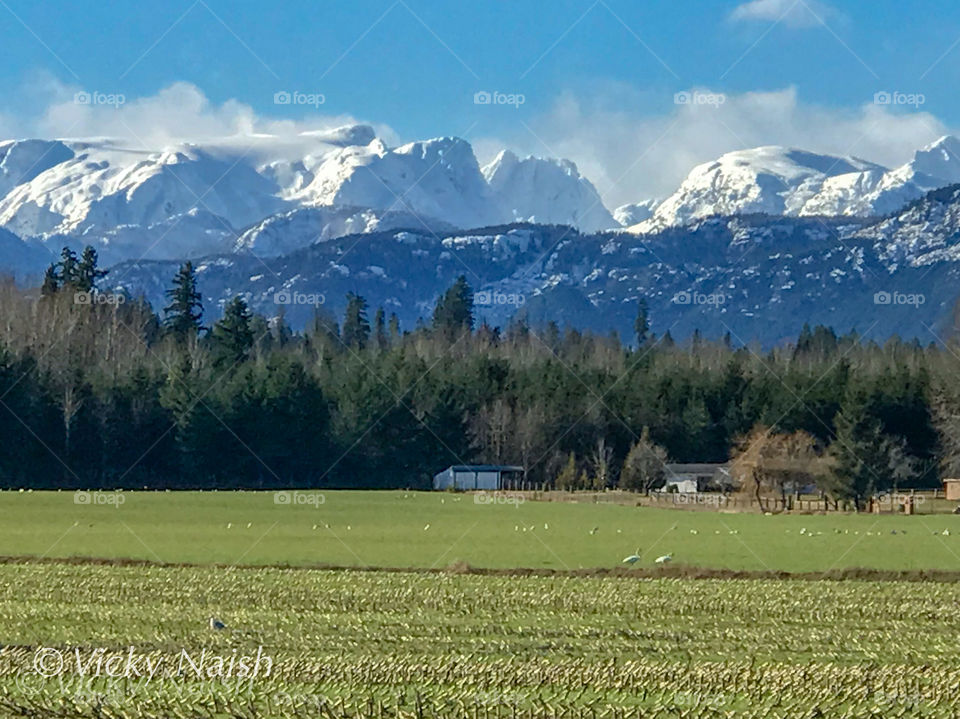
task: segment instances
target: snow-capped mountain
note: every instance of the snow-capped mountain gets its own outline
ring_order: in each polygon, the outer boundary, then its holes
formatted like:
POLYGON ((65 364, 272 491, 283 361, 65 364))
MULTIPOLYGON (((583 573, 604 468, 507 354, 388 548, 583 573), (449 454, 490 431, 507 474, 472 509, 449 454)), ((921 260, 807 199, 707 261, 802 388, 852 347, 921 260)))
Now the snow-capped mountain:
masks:
MULTIPOLYGON (((465 231, 388 230, 337 238, 270 258, 234 254, 205 258, 196 264, 210 322, 233 295, 244 294, 256 310, 271 317, 281 309, 294 327, 303 328, 314 314, 316 297, 336 316, 343 312, 346 292, 358 292, 373 306, 396 313, 406 329, 429 317, 437 297, 462 273, 474 289, 477 315, 501 326, 519 312, 535 330, 551 320, 605 333, 613 329, 630 338, 638 299, 647 300, 653 332, 684 338, 696 329, 717 339, 729 332, 734 342, 757 342, 766 347, 794 338, 803 323, 823 324, 883 341, 895 334, 928 343, 945 333, 960 289, 960 187, 938 189, 886 219, 769 216, 760 214, 714 217, 638 237, 622 231, 583 235, 561 226, 514 224, 465 231)), ((177 262, 127 262, 113 269, 109 281, 133 294, 143 292, 156 307, 177 268, 177 262)))
POLYGON ((566 160, 553 161, 532 157, 521 159, 512 152, 504 150, 483 169, 483 174, 508 220, 546 224, 570 224, 585 232, 592 232, 614 228, 618 224, 605 207, 595 188, 589 180, 580 176, 575 164, 566 160))
POLYGON ((271 257, 288 253, 316 242, 344 236, 400 228, 406 228, 435 233, 442 233, 456 229, 451 224, 403 211, 380 210, 342 206, 321 206, 296 209, 271 216, 247 229, 232 244, 229 251, 250 252, 258 256, 271 257))
POLYGON ((440 138, 390 147, 369 126, 359 125, 284 137, 258 135, 150 148, 110 139, 9 141, 0 144, 0 226, 35 248, 46 244, 58 252, 62 244, 94 244, 106 264, 132 258, 181 259, 225 251, 288 252, 306 243, 344 234, 406 225, 415 228, 467 228, 524 219, 572 225, 590 231, 616 226, 593 187, 568 160, 519 159, 506 152, 482 172, 470 144, 459 138, 440 138), (295 226, 297 231, 282 238, 268 230, 295 226), (291 225, 290 212, 317 210, 301 216, 291 225))
POLYGON ((652 199, 636 203, 629 203, 616 208, 613 213, 613 217, 621 226, 630 227, 650 218, 662 200, 663 199, 652 199))
POLYGON ((929 191, 960 181, 960 139, 946 136, 916 152, 911 162, 892 169, 858 158, 825 155, 776 146, 769 146, 727 153, 716 160, 695 167, 675 192, 657 205, 652 215, 628 229, 635 232, 649 232, 665 227, 685 224, 714 215, 761 213, 792 216, 877 216, 891 213, 929 191))

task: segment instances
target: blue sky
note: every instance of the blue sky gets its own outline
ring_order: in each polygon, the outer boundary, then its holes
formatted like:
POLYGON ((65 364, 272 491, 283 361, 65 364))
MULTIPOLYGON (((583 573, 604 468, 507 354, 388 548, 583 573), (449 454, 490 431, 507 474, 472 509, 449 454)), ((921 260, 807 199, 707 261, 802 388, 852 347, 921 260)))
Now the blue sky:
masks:
MULTIPOLYGON (((960 5, 942 0, 926 0, 920 7, 899 1, 833 2, 806 0, 584 0, 455 2, 435 0, 352 0, 348 2, 227 2, 223 0, 167 0, 157 3, 0 0, 4 31, 4 60, 0 65, 0 132, 5 135, 65 132, 63 111, 50 110, 76 90, 123 94, 129 104, 185 82, 207 103, 196 112, 228 115, 238 103, 260 118, 288 118, 309 127, 348 118, 379 123, 394 142, 449 134, 468 137, 483 156, 504 145, 525 152, 571 156, 602 190, 630 172, 630 188, 614 191, 608 204, 668 186, 694 162, 749 144, 802 144, 816 150, 860 155, 889 164, 905 160, 910 149, 960 124, 960 5), (725 96, 724 108, 677 108, 675 93, 696 88, 725 96), (873 94, 883 90, 922 95, 922 105, 877 108, 873 94), (281 91, 323 94, 322 106, 276 105, 273 96, 281 91), (524 96, 522 105, 477 106, 473 93, 483 90, 524 96), (657 160, 657 180, 650 179, 651 160, 657 160), (645 153, 633 168, 625 162, 645 153)), ((97 132, 93 116, 77 125, 77 132, 97 132)), ((174 95, 152 105, 163 123, 162 105, 180 102, 174 95)))

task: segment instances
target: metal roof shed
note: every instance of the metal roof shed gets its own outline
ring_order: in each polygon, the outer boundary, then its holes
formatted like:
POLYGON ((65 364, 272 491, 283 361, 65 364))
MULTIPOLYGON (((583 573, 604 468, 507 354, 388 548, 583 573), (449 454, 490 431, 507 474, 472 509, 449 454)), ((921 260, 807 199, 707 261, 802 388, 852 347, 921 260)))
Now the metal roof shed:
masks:
POLYGON ((433 485, 435 490, 455 489, 460 490, 499 490, 503 488, 504 475, 517 474, 522 474, 524 470, 522 466, 504 465, 453 465, 434 476, 433 485))

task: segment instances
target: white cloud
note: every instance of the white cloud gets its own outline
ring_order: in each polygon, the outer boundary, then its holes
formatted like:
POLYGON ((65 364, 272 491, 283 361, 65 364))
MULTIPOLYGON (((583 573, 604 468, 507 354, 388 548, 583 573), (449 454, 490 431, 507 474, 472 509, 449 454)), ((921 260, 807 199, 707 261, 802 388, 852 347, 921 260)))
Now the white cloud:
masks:
MULTIPOLYGON (((29 102, 20 103, 15 112, 0 116, 0 137, 86 138, 91 137, 115 138, 153 150, 181 142, 233 138, 240 142, 255 135, 273 135, 295 139, 302 131, 322 130, 361 122, 353 116, 324 114, 321 107, 306 106, 298 120, 258 115, 249 105, 231 99, 220 104, 212 103, 198 87, 186 82, 175 83, 150 96, 137 98, 123 97, 109 88, 82 87, 64 84, 47 75, 38 75, 16 90, 15 97, 29 96, 29 102)), ((374 124, 378 134, 389 143, 397 141, 397 134, 388 125, 374 124)))
POLYGON ((836 13, 832 8, 816 0, 751 0, 736 7, 729 16, 736 21, 764 21, 779 22, 787 26, 799 28, 817 26, 825 22, 827 18, 836 13))
MULTIPOLYGON (((799 102, 795 88, 724 96, 723 104, 679 104, 661 115, 643 111, 651 105, 651 97, 622 87, 614 97, 595 98, 585 101, 568 93, 559 98, 550 112, 529 124, 540 140, 519 133, 510 145, 518 153, 544 155, 548 146, 552 155, 571 159, 595 185, 609 208, 653 197, 661 197, 672 192, 695 165, 715 159, 726 152, 763 145, 782 145, 830 154, 855 156, 893 167, 909 160, 915 150, 950 131, 929 113, 897 112, 870 102, 853 109, 826 108, 799 102)), ((489 151, 497 142, 487 140, 474 145, 489 151)), ((700 88, 701 97, 710 91, 700 88)))
MULTIPOLYGON (((694 166, 714 159, 725 152, 762 145, 778 144, 838 155, 854 155, 892 167, 909 160, 916 149, 951 131, 929 113, 906 111, 867 101, 857 108, 826 108, 800 102, 794 89, 726 95, 723 103, 674 105, 669 96, 667 110, 657 113, 648 108, 664 105, 664 98, 626 85, 610 85, 594 96, 582 97, 569 92, 559 97, 548 111, 526 122, 536 137, 518 124, 516 135, 470 139, 482 163, 506 146, 521 154, 562 157, 576 162, 582 174, 594 182, 608 208, 672 193, 694 166)), ((82 88, 64 85, 48 76, 37 76, 25 87, 6 95, 12 99, 0 114, 0 137, 113 137, 155 150, 180 142, 235 137, 245 151, 249 146, 244 140, 261 133, 290 139, 284 146, 295 156, 316 143, 299 137, 302 131, 325 129, 358 122, 355 117, 305 110, 296 121, 267 116, 236 100, 213 104, 196 86, 179 82, 145 98, 129 98, 119 107, 74 103, 75 92, 110 92, 105 88, 82 88)), ((374 124, 377 134, 392 146, 401 140, 388 125, 374 124)))

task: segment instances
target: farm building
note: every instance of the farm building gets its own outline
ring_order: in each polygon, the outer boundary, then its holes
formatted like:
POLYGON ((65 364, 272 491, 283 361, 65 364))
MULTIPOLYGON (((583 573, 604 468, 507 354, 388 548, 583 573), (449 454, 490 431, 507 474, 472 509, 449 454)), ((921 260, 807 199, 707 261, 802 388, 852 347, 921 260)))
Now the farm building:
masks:
POLYGON ((504 481, 518 479, 522 474, 524 470, 522 466, 498 465, 454 465, 435 475, 433 481, 434 490, 443 490, 451 488, 462 490, 499 490, 504 488, 504 481))
POLYGON ((945 499, 953 501, 957 501, 960 500, 960 479, 948 478, 943 480, 945 499))
POLYGON ((733 484, 727 465, 723 464, 699 463, 667 463, 666 468, 666 481, 661 491, 688 493, 711 491, 723 491, 732 488, 733 484))

